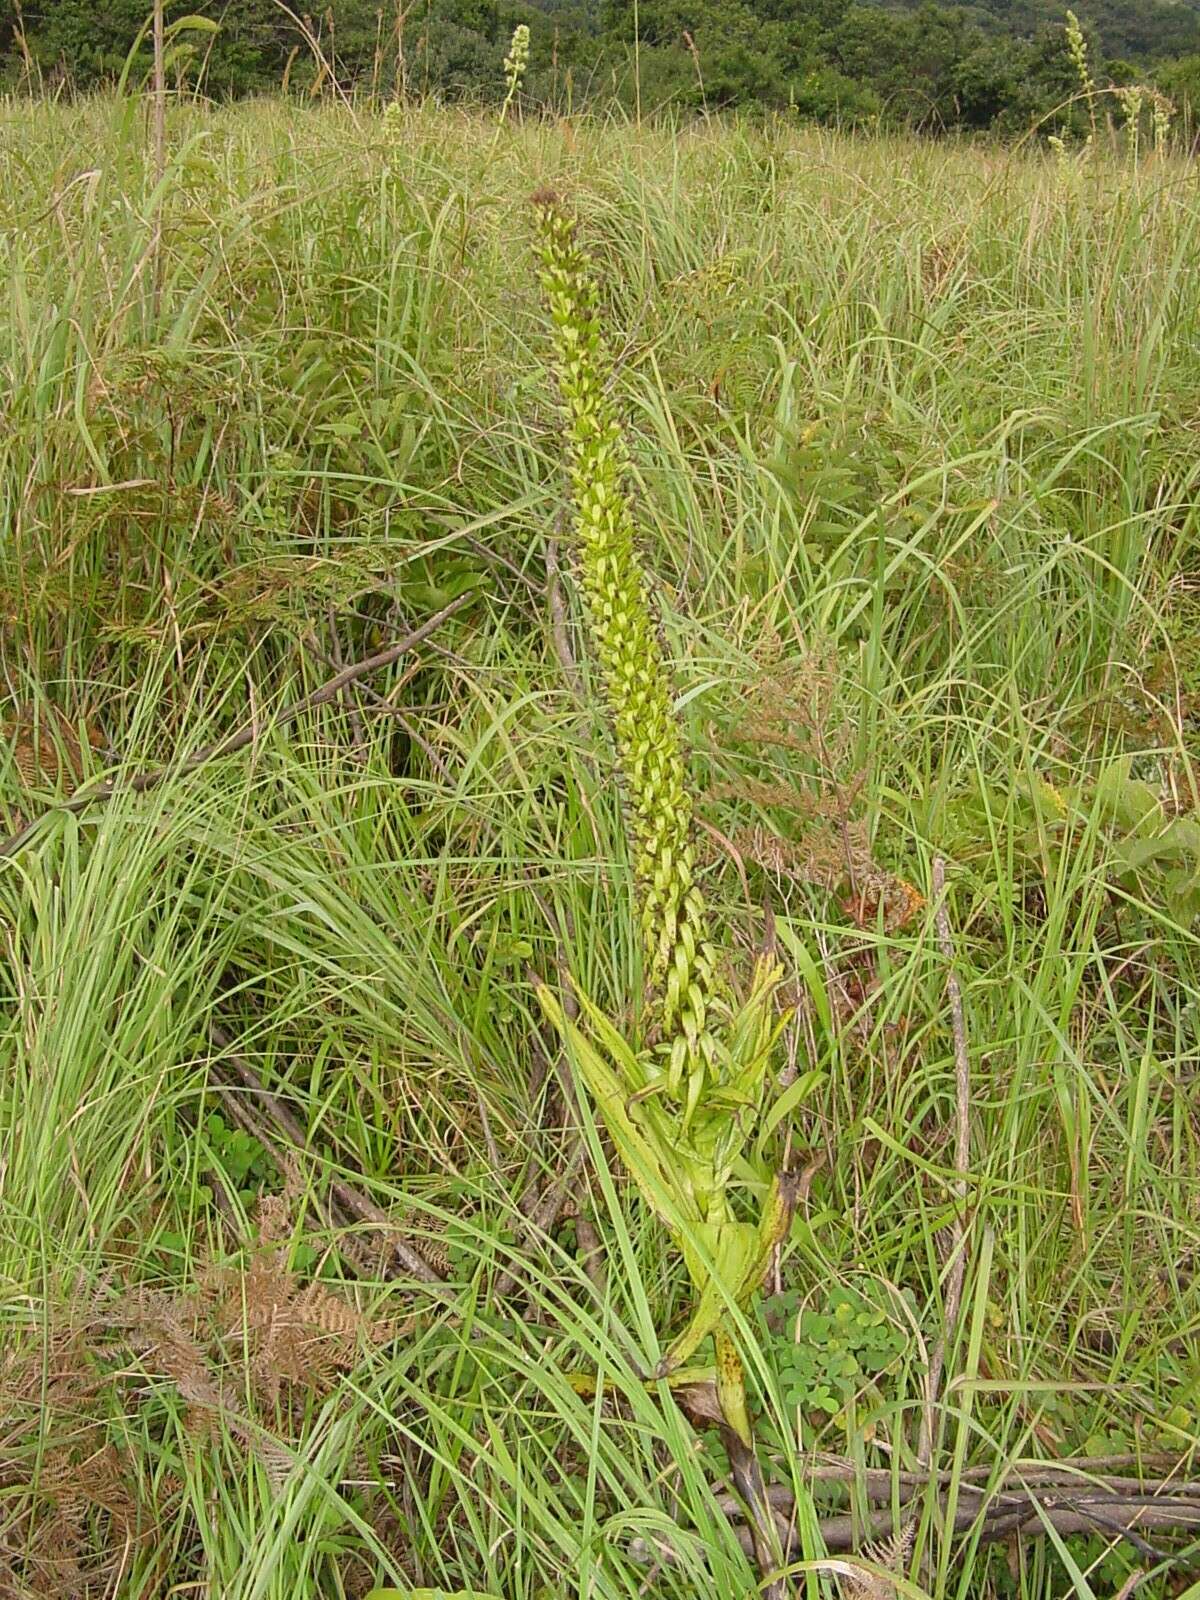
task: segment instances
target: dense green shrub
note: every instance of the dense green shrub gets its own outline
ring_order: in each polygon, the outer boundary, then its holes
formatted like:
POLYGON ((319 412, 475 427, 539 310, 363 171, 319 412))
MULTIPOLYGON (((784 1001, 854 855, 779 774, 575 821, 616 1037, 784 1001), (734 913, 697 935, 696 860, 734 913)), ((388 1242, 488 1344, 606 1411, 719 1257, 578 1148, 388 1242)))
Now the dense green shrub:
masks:
MULTIPOLYGON (((388 97, 397 92, 492 99, 504 94, 499 63, 516 24, 531 28, 531 60, 525 102, 556 107, 614 94, 630 108, 696 111, 764 105, 827 124, 857 125, 875 120, 934 131, 955 128, 1017 134, 1054 113, 1078 88, 1064 40, 1064 12, 1050 0, 979 0, 972 5, 862 3, 839 7, 828 0, 643 0, 605 0, 599 8, 571 0, 433 0, 422 8, 367 0, 338 0, 314 10, 308 39, 284 10, 257 0, 169 0, 168 19, 195 12, 219 22, 219 30, 174 61, 175 76, 218 98, 287 85, 301 94, 335 82, 388 97)), ((85 0, 34 0, 25 7, 23 36, 15 12, 0 21, 0 80, 13 84, 34 78, 86 88, 117 78, 145 21, 150 0, 118 0, 99 8, 85 0)), ((1200 75, 1200 5, 1195 1, 1090 0, 1082 15, 1098 83, 1141 81, 1155 64, 1164 90, 1190 107, 1200 75)), ((143 44, 134 71, 149 68, 143 44)))

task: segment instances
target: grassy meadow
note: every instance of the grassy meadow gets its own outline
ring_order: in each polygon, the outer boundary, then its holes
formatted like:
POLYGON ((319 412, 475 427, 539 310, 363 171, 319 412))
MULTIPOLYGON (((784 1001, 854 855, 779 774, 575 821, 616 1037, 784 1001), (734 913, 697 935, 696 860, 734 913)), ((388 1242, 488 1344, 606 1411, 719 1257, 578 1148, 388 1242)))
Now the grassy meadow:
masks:
POLYGON ((661 128, 328 106, 172 107, 161 177, 142 101, 0 106, 0 606, 5 737, 0 757, 0 1455, 0 1596, 361 1600, 376 1587, 531 1600, 727 1600, 760 1587, 719 1434, 696 1426, 649 1373, 688 1309, 685 1276, 546 1030, 532 980, 573 978, 617 1020, 635 1011, 644 981, 622 816, 570 550, 563 444, 527 196, 547 184, 565 196, 595 265, 632 457, 643 557, 657 577, 696 803, 704 893, 729 950, 778 949, 788 1004, 761 1149, 803 1175, 790 1237, 738 1331, 793 1593, 977 1597, 1195 1595, 1198 1523, 1121 1537, 1121 1508, 994 1531, 987 1507, 1057 1461, 1082 1498, 1099 1477, 1189 1483, 1200 1438, 1200 819, 1200 188, 1193 163, 828 134, 782 122, 661 128), (886 1587, 828 1569, 914 1514, 910 1553, 886 1587), (305 696, 449 608, 421 643, 325 699, 305 696), (971 1096, 957 1090, 952 977, 960 990, 971 1096), (241 748, 184 770, 187 756, 253 725, 241 748), (108 784, 92 805, 54 809, 70 788, 108 784), (956 1166, 956 1120, 966 1110, 970 1161, 956 1166))

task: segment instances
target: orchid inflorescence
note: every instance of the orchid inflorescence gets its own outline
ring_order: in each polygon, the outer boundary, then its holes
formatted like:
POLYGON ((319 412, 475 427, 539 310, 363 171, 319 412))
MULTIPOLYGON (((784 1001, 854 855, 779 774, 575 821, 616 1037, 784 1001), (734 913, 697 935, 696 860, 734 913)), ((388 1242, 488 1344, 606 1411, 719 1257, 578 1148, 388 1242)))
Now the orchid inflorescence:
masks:
POLYGON ((727 1327, 729 1312, 753 1295, 790 1220, 793 1189, 790 1180, 748 1160, 750 1137, 759 1123, 779 1021, 774 1003, 782 975, 774 960, 759 960, 744 1000, 723 976, 696 870, 686 749, 648 575, 639 554, 627 448, 610 388, 611 366, 603 331, 598 291, 574 221, 551 192, 535 195, 542 285, 554 329, 555 370, 562 403, 573 513, 572 534, 589 644, 597 662, 624 795, 649 1000, 639 1037, 630 1038, 586 995, 579 992, 580 1019, 574 1022, 546 987, 539 990, 543 1007, 564 1039, 619 1155, 651 1206, 667 1225, 682 1253, 697 1294, 691 1319, 658 1366, 658 1377, 677 1376, 710 1334, 716 1341, 715 1381, 725 1419, 744 1444, 750 1441, 742 1368, 727 1327), (757 1221, 740 1220, 731 1201, 735 1169, 764 1195, 757 1221))

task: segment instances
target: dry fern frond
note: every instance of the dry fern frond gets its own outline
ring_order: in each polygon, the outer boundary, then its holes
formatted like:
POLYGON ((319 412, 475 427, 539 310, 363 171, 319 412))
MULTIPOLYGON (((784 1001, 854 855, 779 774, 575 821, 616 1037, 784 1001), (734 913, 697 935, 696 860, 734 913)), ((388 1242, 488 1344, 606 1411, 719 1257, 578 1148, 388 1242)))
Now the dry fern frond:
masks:
POLYGON ((827 890, 836 889, 846 877, 846 866, 841 841, 828 829, 811 829, 803 841, 795 842, 783 838, 759 825, 739 830, 733 834, 733 843, 742 857, 774 875, 812 884, 827 890))
POLYGON ((734 782, 723 782, 715 785, 710 792, 711 798, 717 800, 745 800, 766 809, 774 808, 808 816, 822 816, 829 807, 821 799, 794 783, 764 781, 747 777, 734 782))
POLYGON ((452 1266, 450 1254, 445 1235, 451 1219, 447 1216, 434 1214, 423 1216, 420 1220, 420 1233, 414 1231, 407 1236, 426 1262, 444 1277, 450 1276, 452 1266))
POLYGON ((295 1224, 296 1210, 291 1198, 285 1193, 267 1194, 260 1197, 256 1207, 255 1218, 260 1243, 265 1246, 279 1245, 285 1242, 292 1233, 295 1224))
MULTIPOLYGON (((83 775, 83 750, 76 727, 65 713, 53 707, 42 707, 36 715, 30 707, 21 707, 15 717, 0 720, 0 736, 10 743, 15 770, 20 782, 27 788, 61 788, 69 795, 83 775)), ((104 739, 90 722, 84 729, 88 744, 95 749, 103 748, 104 739)))
POLYGON ((69 1323, 47 1330, 7 1351, 0 1365, 0 1414, 5 1420, 0 1446, 0 1497, 6 1510, 0 1529, 0 1597, 78 1595, 81 1600, 113 1592, 114 1575, 134 1544, 152 1539, 161 1521, 160 1510, 133 1465, 107 1438, 109 1409, 102 1403, 114 1380, 93 1358, 84 1330, 69 1323))
MULTIPOLYGON (((864 1546, 859 1553, 860 1559, 886 1571, 901 1576, 910 1561, 915 1541, 916 1519, 911 1517, 893 1538, 864 1546)), ((855 1600, 897 1600, 898 1590, 896 1584, 883 1575, 865 1571, 840 1574, 843 1589, 855 1600)))
POLYGON ((182 1313, 182 1304, 163 1291, 140 1290, 122 1298, 111 1317, 126 1327, 132 1345, 151 1368, 169 1380, 188 1404, 220 1410, 222 1406, 220 1390, 213 1381, 206 1350, 195 1333, 186 1327, 182 1313))

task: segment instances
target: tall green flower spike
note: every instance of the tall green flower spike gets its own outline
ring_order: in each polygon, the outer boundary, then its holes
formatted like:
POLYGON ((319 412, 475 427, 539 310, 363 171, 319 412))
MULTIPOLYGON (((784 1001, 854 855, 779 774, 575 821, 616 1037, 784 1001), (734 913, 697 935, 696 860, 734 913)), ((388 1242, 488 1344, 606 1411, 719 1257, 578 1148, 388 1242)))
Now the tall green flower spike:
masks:
POLYGON ((536 195, 543 286, 554 329, 556 371, 564 409, 579 577, 586 607, 588 637, 600 668, 619 770, 623 779, 638 906, 653 1011, 642 1046, 630 1042, 586 995, 580 994, 581 1020, 573 1023, 547 988, 538 990, 542 1006, 563 1038, 624 1165, 681 1250, 696 1292, 691 1320, 670 1346, 654 1375, 667 1379, 678 1373, 711 1335, 716 1345, 715 1385, 727 1426, 749 1451, 751 1443, 741 1364, 728 1331, 729 1314, 755 1294, 773 1250, 789 1226, 795 1190, 788 1176, 755 1173, 765 1196, 758 1222, 740 1220, 729 1198, 736 1163, 742 1179, 754 1172, 747 1145, 759 1118, 778 1032, 774 1002, 782 974, 772 961, 760 961, 742 1004, 719 979, 704 900, 694 878, 692 815, 684 741, 673 708, 672 681, 651 602, 649 581, 637 553, 626 446, 609 390, 610 364, 603 337, 596 287, 574 226, 553 195, 536 195))
POLYGON ((706 907, 694 879, 692 812, 680 732, 673 709, 671 676, 665 660, 647 580, 636 551, 634 519, 627 490, 628 465, 623 434, 608 392, 609 361, 602 334, 596 287, 577 241, 574 222, 547 197, 538 197, 543 286, 555 330, 557 375, 567 419, 567 439, 581 585, 588 610, 590 638, 601 668, 620 772, 624 780, 642 932, 651 989, 662 990, 662 1035, 673 1042, 665 1085, 673 1097, 684 1096, 689 1118, 698 1102, 713 1045, 707 1030, 709 1007, 717 988, 715 955, 710 943, 706 907))

